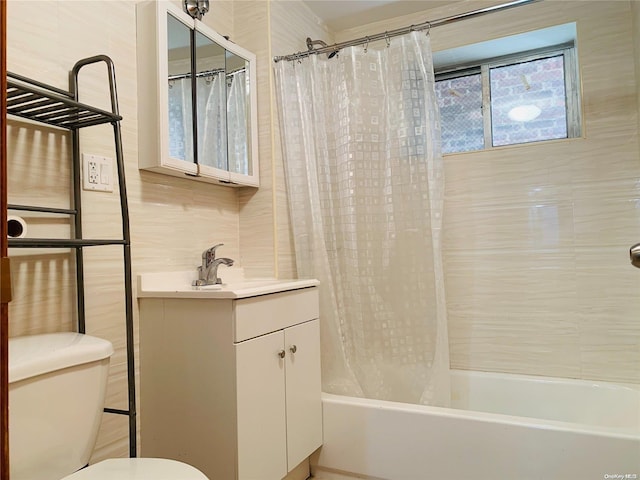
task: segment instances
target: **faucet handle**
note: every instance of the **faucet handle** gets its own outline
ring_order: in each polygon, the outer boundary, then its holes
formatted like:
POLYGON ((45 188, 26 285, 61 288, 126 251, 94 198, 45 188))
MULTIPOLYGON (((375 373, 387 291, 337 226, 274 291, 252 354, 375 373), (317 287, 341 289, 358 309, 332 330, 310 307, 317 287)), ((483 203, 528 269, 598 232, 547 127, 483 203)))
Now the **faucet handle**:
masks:
POLYGON ((203 259, 206 259, 207 262, 211 262, 215 259, 215 255, 216 249, 224 245, 223 243, 219 243, 208 249, 203 252, 203 259))
POLYGON ((217 249, 218 248, 224 245, 223 243, 220 243, 215 245, 209 249, 213 257, 214 259, 215 257, 215 252, 217 249))

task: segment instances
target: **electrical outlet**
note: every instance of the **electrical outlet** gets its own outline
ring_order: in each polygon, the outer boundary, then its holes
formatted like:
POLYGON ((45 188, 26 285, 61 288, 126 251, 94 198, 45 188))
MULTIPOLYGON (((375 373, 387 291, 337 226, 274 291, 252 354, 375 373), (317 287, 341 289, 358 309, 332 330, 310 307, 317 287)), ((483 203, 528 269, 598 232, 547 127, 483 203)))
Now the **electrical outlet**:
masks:
POLYGON ((111 158, 88 154, 82 154, 83 164, 83 190, 113 192, 113 159, 111 158))
POLYGON ((88 170, 88 183, 91 185, 97 185, 99 184, 98 173, 98 163, 94 160, 92 159, 87 162, 88 170))

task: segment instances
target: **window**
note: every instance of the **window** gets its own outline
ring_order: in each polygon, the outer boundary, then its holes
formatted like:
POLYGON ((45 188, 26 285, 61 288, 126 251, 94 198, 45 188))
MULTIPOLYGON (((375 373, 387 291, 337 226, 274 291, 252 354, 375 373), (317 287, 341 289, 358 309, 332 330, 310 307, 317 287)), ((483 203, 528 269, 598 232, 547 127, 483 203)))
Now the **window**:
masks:
POLYGON ((493 145, 497 146, 551 139, 567 138, 567 108, 564 72, 564 56, 561 54, 489 69, 489 76, 491 103, 491 121, 493 145))
POLYGON ((470 65, 449 67, 436 71, 436 94, 440 110, 443 153, 464 152, 499 146, 575 137, 580 136, 580 121, 574 44, 567 44, 478 62, 470 65))
POLYGON ((436 78, 436 95, 439 105, 441 121, 441 140, 443 153, 461 152, 484 149, 484 124, 482 108, 483 101, 481 73, 466 72, 460 76, 436 78))

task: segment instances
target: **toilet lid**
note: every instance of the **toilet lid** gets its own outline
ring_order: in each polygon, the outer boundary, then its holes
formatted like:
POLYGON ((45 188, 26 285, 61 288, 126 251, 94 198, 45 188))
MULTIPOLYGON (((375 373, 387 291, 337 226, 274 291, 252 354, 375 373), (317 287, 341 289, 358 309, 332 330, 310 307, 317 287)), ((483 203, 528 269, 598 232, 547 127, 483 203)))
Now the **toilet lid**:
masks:
POLYGON ((179 480, 209 480, 204 474, 192 466, 174 460, 153 458, 120 458, 105 460, 90 466, 64 478, 63 480, 179 480))

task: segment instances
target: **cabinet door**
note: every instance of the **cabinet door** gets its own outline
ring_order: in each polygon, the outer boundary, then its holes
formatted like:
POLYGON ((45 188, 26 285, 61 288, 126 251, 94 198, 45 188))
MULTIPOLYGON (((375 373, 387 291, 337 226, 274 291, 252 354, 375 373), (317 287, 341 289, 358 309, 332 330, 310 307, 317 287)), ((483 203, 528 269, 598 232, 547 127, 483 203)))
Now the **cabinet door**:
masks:
POLYGON ((238 479, 249 480, 282 479, 287 473, 286 446, 285 390, 285 358, 281 358, 279 354, 283 349, 284 335, 282 331, 272 333, 236 344, 237 388, 238 456, 238 479))
POLYGON ((136 4, 137 39, 138 105, 139 153, 138 160, 140 168, 181 177, 197 174, 197 166, 194 162, 193 147, 192 113, 190 73, 192 69, 191 58, 191 34, 193 27, 193 20, 178 7, 168 2, 140 2, 136 4))
POLYGON ((288 467, 289 471, 300 463, 322 444, 322 417, 321 396, 319 320, 317 319, 285 329, 286 377, 287 434, 288 467))

